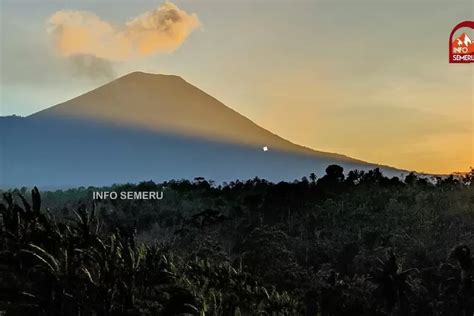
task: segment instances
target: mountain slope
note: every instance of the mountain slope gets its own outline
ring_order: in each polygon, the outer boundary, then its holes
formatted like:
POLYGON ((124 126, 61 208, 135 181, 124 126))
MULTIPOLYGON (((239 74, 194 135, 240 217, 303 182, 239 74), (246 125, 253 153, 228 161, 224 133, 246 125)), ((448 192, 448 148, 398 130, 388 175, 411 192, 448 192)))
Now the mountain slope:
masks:
MULTIPOLYGON (((39 185, 45 187, 63 187, 101 185, 148 180, 190 179, 201 176, 218 181, 252 178, 258 176, 272 181, 291 180, 305 176, 312 172, 321 175, 329 164, 337 163, 348 169, 370 169, 378 166, 339 155, 315 151, 292 143, 262 128, 179 77, 138 73, 132 73, 78 97, 25 118, 13 117, 0 118, 0 186, 22 186, 39 185), (263 151, 261 146, 268 146, 270 151, 263 151)), ((381 167, 386 174, 399 175, 402 171, 387 167, 381 167)))
MULTIPOLYGON (((105 85, 66 102, 31 115, 30 118, 76 118, 89 119, 117 123, 123 126, 137 127, 154 131, 162 131, 187 136, 196 136, 213 140, 243 144, 265 146, 275 149, 311 154, 315 151, 292 143, 260 127, 250 120, 184 80, 180 77, 172 75, 158 75, 139 72, 135 72, 124 76, 105 85)), ((347 158, 339 154, 341 160, 347 158)), ((320 155, 327 154, 322 152, 316 152, 320 155)))

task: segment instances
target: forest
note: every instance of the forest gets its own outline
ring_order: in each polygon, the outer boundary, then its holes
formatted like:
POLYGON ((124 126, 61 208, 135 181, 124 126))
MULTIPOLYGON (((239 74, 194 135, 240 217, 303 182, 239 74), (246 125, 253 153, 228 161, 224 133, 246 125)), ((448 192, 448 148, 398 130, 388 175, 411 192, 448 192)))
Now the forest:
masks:
POLYGON ((203 178, 155 183, 151 181, 107 187, 82 187, 68 190, 42 191, 25 187, 1 192, 0 207, 0 315, 166 315, 304 315, 325 316, 348 315, 437 315, 472 316, 474 312, 473 266, 474 232, 474 170, 466 174, 437 177, 422 176, 412 173, 400 178, 384 176, 379 170, 345 172, 339 165, 329 165, 324 176, 318 177, 314 174, 292 182, 272 183, 260 178, 219 184, 203 178), (135 192, 163 192, 162 200, 92 200, 92 193, 98 191, 135 192))

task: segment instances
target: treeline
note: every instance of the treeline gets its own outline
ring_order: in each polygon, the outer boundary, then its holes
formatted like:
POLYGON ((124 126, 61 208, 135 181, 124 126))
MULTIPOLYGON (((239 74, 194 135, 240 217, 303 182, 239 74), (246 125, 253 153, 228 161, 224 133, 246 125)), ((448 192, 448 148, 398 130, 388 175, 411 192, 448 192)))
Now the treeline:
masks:
POLYGON ((107 188, 80 188, 71 190, 39 193, 35 188, 30 194, 26 188, 4 193, 0 209, 0 313, 30 315, 470 315, 474 313, 473 260, 470 251, 474 246, 474 172, 458 177, 426 178, 411 174, 402 179, 385 177, 378 169, 365 172, 351 170, 346 176, 340 166, 332 165, 327 168, 326 175, 318 179, 314 174, 295 182, 271 183, 259 178, 218 185, 204 179, 119 185, 107 188), (97 190, 116 191, 164 191, 164 199, 159 201, 133 200, 91 200, 92 192, 97 190))

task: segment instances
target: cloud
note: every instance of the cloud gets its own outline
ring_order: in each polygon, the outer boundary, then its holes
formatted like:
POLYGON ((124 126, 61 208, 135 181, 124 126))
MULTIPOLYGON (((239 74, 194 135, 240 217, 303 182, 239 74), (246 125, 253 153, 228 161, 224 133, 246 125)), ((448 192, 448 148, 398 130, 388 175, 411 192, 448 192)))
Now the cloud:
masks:
POLYGON ((94 13, 85 11, 71 11, 65 10, 54 13, 48 20, 48 32, 52 39, 55 47, 59 54, 65 57, 80 55, 85 56, 94 56, 100 60, 123 61, 138 57, 147 56, 159 53, 170 53, 177 49, 186 39, 193 30, 200 26, 200 22, 196 14, 190 14, 180 9, 173 3, 167 1, 156 9, 144 13, 127 21, 125 25, 119 26, 103 20, 94 13))
POLYGON ((109 61, 104 59, 89 55, 77 54, 79 55, 74 55, 68 58, 69 64, 74 75, 82 77, 87 77, 101 79, 113 79, 115 76, 115 72, 112 63, 109 61))

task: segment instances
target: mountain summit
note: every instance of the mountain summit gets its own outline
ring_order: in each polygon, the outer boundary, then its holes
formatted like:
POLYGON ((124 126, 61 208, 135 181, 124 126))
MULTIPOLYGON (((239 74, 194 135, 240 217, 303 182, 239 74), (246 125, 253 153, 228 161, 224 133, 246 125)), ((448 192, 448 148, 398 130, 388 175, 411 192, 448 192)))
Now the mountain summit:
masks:
POLYGON ((232 142, 242 144, 265 145, 284 150, 295 150, 295 145, 269 132, 201 90, 190 84, 178 76, 133 72, 85 94, 32 115, 30 118, 62 117, 98 120, 120 124, 124 126, 141 128, 149 130, 170 132, 182 135, 190 135, 220 141, 232 142))
MULTIPOLYGON (((75 98, 24 118, 14 117, 0 117, 0 136, 0 145, 4 153, 0 157, 0 186, 30 186, 63 187, 101 185, 148 180, 190 179, 201 176, 218 182, 259 177, 272 181, 291 180, 314 173, 321 176, 328 165, 337 163, 347 169, 371 169, 379 166, 340 155, 316 151, 290 142, 264 129, 178 76, 149 74, 134 72, 75 98)), ((382 170, 388 175, 401 174, 400 170, 382 166, 382 170)))

